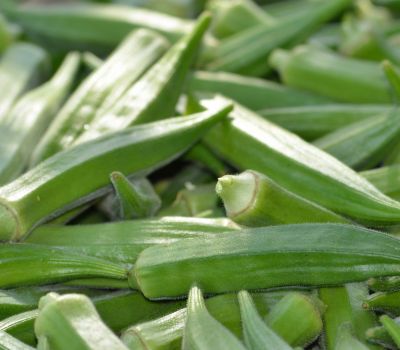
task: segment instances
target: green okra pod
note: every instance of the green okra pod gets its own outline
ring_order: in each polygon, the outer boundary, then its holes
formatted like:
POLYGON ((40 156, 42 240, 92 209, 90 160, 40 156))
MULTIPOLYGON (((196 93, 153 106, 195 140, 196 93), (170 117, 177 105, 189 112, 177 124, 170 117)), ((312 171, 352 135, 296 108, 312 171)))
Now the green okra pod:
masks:
POLYGON ((91 52, 87 51, 82 54, 82 60, 84 65, 91 71, 92 71, 99 68, 104 62, 102 59, 91 52))
POLYGON ((26 167, 32 152, 37 143, 66 97, 73 82, 79 66, 80 56, 76 53, 71 53, 66 58, 59 69, 49 81, 37 88, 27 93, 19 100, 0 124, 0 183, 4 184, 12 180, 23 172, 26 167))
POLYGON ((360 174, 377 188, 383 193, 397 200, 400 199, 400 165, 396 164, 369 170, 360 172, 360 174))
POLYGON ((140 29, 130 34, 100 67, 93 72, 82 82, 59 112, 33 154, 31 164, 37 164, 42 160, 72 145, 77 137, 90 125, 98 109, 102 106, 110 106, 123 95, 133 82, 137 80, 166 50, 167 44, 165 39, 152 31, 140 29))
POLYGON ((384 160, 387 155, 398 143, 398 138, 400 134, 400 116, 398 110, 396 109, 387 114, 371 117, 366 120, 356 122, 343 127, 332 132, 314 141, 314 145, 334 156, 345 164, 352 168, 359 170, 372 168, 384 160))
POLYGON ((278 19, 293 15, 293 13, 297 13, 302 12, 306 13, 311 10, 315 5, 314 0, 287 0, 283 2, 279 2, 265 3, 262 7, 265 12, 278 19))
MULTIPOLYGON (((367 181, 345 165, 333 157, 302 140, 295 135, 263 119, 256 114, 236 104, 234 109, 230 114, 229 119, 212 129, 205 137, 205 143, 224 159, 241 170, 252 169, 266 175, 278 184, 292 192, 355 221, 378 226, 394 224, 400 220, 400 204, 383 194, 367 181)), ((220 97, 212 100, 202 100, 202 105, 208 108, 226 100, 220 97)))
POLYGON ((359 342, 368 348, 373 349, 378 348, 368 343, 365 337, 365 333, 368 329, 377 325, 377 319, 373 313, 365 309, 362 305, 368 294, 368 288, 365 284, 352 283, 342 287, 324 288, 319 289, 319 296, 321 300, 326 306, 326 310, 323 315, 324 329, 322 340, 324 348, 333 350, 339 347, 342 335, 344 337, 343 342, 359 342), (345 330, 349 327, 351 330, 350 334, 345 330))
POLYGON ((45 349, 49 348, 62 350, 63 349, 79 350, 88 349, 104 349, 127 350, 127 349, 114 333, 103 323, 93 304, 88 297, 80 294, 69 294, 61 296, 55 293, 50 293, 40 299, 39 306, 39 313, 35 321, 35 333, 38 339, 38 349, 45 349))
POLYGON ((115 192, 107 196, 100 204, 101 208, 109 215, 111 219, 120 219, 127 220, 137 218, 153 217, 161 207, 161 200, 154 190, 151 183, 145 178, 141 178, 129 180, 121 172, 114 172, 109 175, 115 192))
POLYGON ((400 347, 400 325, 388 316, 387 315, 383 315, 380 317, 380 321, 393 340, 397 347, 400 347))
POLYGON ((300 46, 289 52, 281 49, 274 51, 270 58, 270 63, 279 73, 282 81, 289 86, 302 89, 319 94, 338 101, 354 103, 365 103, 386 104, 392 101, 389 86, 379 65, 374 62, 343 57, 335 53, 310 46, 300 46))
POLYGON ((282 224, 319 222, 330 222, 345 223, 347 220, 321 206, 299 196, 285 189, 266 176, 254 171, 249 170, 237 175, 226 175, 218 179, 216 190, 217 194, 222 198, 225 208, 228 217, 239 224, 252 227, 282 224))
POLYGON ((78 278, 99 277, 110 279, 125 280, 127 275, 127 267, 123 264, 97 258, 74 253, 64 250, 42 245, 26 244, 4 244, 0 247, 1 255, 1 268, 0 288, 10 288, 23 286, 48 284, 65 281, 78 278))
POLYGON ((182 343, 182 349, 187 350, 196 349, 200 350, 215 349, 244 350, 245 348, 242 344, 233 334, 214 318, 210 314, 207 309, 201 291, 198 287, 194 286, 190 290, 187 307, 187 314, 182 343))
POLYGON ((389 292, 378 292, 370 295, 365 299, 363 303, 363 307, 369 310, 375 310, 385 312, 391 314, 400 315, 400 300, 399 302, 400 292, 396 291, 389 292))
POLYGON ((10 335, 3 331, 0 331, 0 349, 3 350, 32 350, 35 349, 10 335))
POLYGON ((240 291, 238 295, 243 327, 244 339, 247 348, 253 350, 259 350, 263 349, 268 350, 288 350, 293 349, 269 327, 264 322, 260 315, 258 313, 250 294, 246 291, 240 291))
POLYGON ((197 144, 187 153, 186 158, 187 158, 201 164, 206 168, 218 176, 222 176, 227 172, 227 168, 225 164, 217 157, 211 152, 208 147, 201 143, 202 144, 197 144))
POLYGON ((374 291, 395 291, 400 290, 400 276, 390 276, 388 277, 384 277, 370 278, 367 282, 370 289, 374 291))
POLYGON ((101 224, 77 225, 66 226, 46 225, 38 227, 26 238, 25 243, 36 244, 64 248, 68 251, 125 263, 133 263, 141 251, 155 244, 167 244, 182 239, 197 237, 218 235, 224 232, 230 232, 240 228, 227 218, 213 219, 181 217, 164 217, 159 219, 125 221, 101 224))
POLYGON ((98 4, 55 4, 51 6, 34 4, 15 7, 8 10, 7 15, 21 26, 34 39, 60 49, 89 49, 104 52, 115 47, 128 34, 134 29, 143 28, 154 30, 164 35, 171 41, 175 41, 190 30, 193 25, 190 21, 144 9, 120 5, 98 4))
POLYGON ((270 121, 285 128, 307 140, 312 140, 316 139, 355 122, 364 122, 370 117, 382 115, 387 113, 393 108, 389 105, 367 105, 345 104, 327 104, 325 105, 319 105, 301 106, 287 107, 269 108, 258 111, 258 114, 270 121))
POLYGON ((311 286, 334 285, 365 280, 371 277, 396 275, 400 273, 398 253, 400 246, 400 240, 382 233, 350 225, 334 224, 299 224, 295 225, 285 225, 243 230, 212 238, 196 238, 174 242, 166 246, 155 246, 145 249, 139 256, 134 267, 129 274, 129 282, 133 288, 139 288, 148 298, 175 297, 185 295, 193 282, 199 283, 206 293, 216 293, 239 290, 245 288, 249 290, 294 286, 311 286), (241 269, 236 269, 239 264, 241 269))
POLYGON ((0 100, 0 124, 6 118, 12 107, 21 94, 31 87, 36 85, 40 82, 48 67, 48 57, 46 52, 40 47, 27 43, 15 43, 6 50, 0 61, 0 90, 3 92, 0 100))
POLYGON ((14 315, 10 317, 4 319, 0 321, 0 331, 4 331, 13 336, 21 341, 30 345, 35 346, 37 341, 33 330, 34 322, 38 314, 38 310, 36 309, 14 315))
POLYGON ((226 105, 221 109, 205 112, 189 117, 176 118, 135 127, 105 136, 87 143, 82 144, 60 153, 48 159, 4 187, 0 188, 0 219, 1 225, 0 234, 1 240, 18 239, 24 236, 40 223, 90 201, 100 196, 108 191, 109 176, 110 172, 117 170, 128 174, 145 175, 181 154, 203 135, 208 128, 224 118, 232 107, 226 105), (65 187, 66 182, 69 186, 65 187))
POLYGON ((196 71, 192 75, 188 82, 191 93, 216 93, 221 94, 234 100, 253 110, 259 110, 267 108, 272 108, 309 105, 322 105, 330 102, 328 99, 299 90, 288 87, 268 80, 251 77, 247 77, 236 74, 223 72, 218 72, 196 71))
POLYGON ((296 14, 280 21, 270 24, 264 24, 251 28, 223 41, 217 47, 210 49, 205 59, 205 65, 208 70, 216 71, 219 70, 239 73, 247 75, 264 75, 268 70, 268 62, 266 58, 276 48, 293 44, 304 39, 304 37, 324 23, 337 15, 351 3, 347 0, 332 0, 328 2, 320 1, 315 2, 314 6, 309 12, 296 14))
MULTIPOLYGON (((365 335, 367 340, 372 344, 375 344, 382 347, 395 350, 398 348, 389 334, 383 326, 376 326, 378 327, 373 327, 367 330, 365 335)), ((399 323, 400 320, 398 318, 393 320, 396 322, 399 323)))
POLYGON ((75 144, 87 141, 95 138, 102 134, 122 129, 135 124, 141 124, 169 117, 174 115, 175 107, 184 84, 187 73, 196 56, 201 45, 203 36, 209 25, 211 18, 209 14, 204 14, 199 19, 191 32, 186 35, 180 40, 154 65, 110 108, 98 112, 87 130, 83 130, 79 137, 73 142, 75 144))

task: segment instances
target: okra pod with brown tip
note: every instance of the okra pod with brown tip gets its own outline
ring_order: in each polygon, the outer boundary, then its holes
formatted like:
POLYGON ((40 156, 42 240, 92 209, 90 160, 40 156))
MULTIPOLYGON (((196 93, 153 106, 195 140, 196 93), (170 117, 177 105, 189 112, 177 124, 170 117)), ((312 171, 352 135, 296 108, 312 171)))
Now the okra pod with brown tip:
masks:
POLYGON ((139 256, 134 267, 129 274, 129 282, 133 288, 138 288, 149 298, 175 297, 185 295, 194 281, 203 287, 204 293, 218 293, 243 289, 249 290, 282 287, 337 285, 350 282, 363 281, 371 277, 396 275, 400 273, 400 240, 386 234, 351 225, 333 224, 298 224, 274 226, 243 230, 211 238, 196 238, 174 242, 165 246, 155 246, 145 249, 139 256))
POLYGON ((221 108, 186 117, 180 117, 135 127, 115 133, 109 134, 93 141, 82 144, 60 153, 48 159, 4 187, 0 188, 0 239, 5 240, 17 240, 24 236, 40 223, 60 215, 67 211, 101 196, 109 190, 109 173, 116 170, 129 174, 145 175, 158 168, 180 155, 202 136, 210 127, 224 118, 231 108, 228 104, 221 108))
POLYGON ((168 45, 165 39, 156 33, 142 29, 133 32, 126 37, 103 64, 86 78, 82 82, 70 97, 60 111, 35 150, 31 162, 34 165, 54 154, 71 146, 79 135, 90 126, 97 110, 102 106, 112 104, 122 96, 131 85, 135 81, 163 54, 168 45))
POLYGON ((346 219, 323 207, 299 196, 282 187, 264 175, 254 171, 249 170, 237 175, 225 175, 219 179, 216 187, 216 191, 223 201, 227 215, 231 219, 241 225, 255 227, 271 225, 299 223, 324 222, 329 222, 346 223, 346 219))
MULTIPOLYGON (((204 140, 217 154, 237 168, 243 171, 249 169, 257 171, 267 176, 283 187, 340 215, 371 226, 393 225, 400 221, 400 204, 386 196, 354 171, 333 157, 304 141, 297 136, 271 123, 245 108, 237 104, 230 114, 229 119, 214 128, 205 136, 204 140)), ((227 99, 219 98, 201 100, 201 104, 206 107, 218 105, 227 99)))

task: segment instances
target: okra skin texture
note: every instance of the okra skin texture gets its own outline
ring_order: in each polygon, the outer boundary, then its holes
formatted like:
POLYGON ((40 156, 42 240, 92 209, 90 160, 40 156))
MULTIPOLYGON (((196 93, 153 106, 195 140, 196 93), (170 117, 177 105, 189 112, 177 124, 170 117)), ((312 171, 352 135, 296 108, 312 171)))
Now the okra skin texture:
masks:
POLYGON ((126 279, 127 267, 125 265, 80 254, 75 254, 64 250, 46 246, 27 244, 4 244, 0 247, 1 255, 1 267, 0 288, 9 288, 33 285, 42 285, 65 281, 78 278, 99 277, 120 280, 126 279))
POLYGON ((194 285, 190 290, 187 307, 187 314, 183 337, 182 344, 182 350, 200 350, 215 349, 244 350, 245 348, 239 340, 227 329, 220 323, 211 316, 206 307, 201 290, 194 285))
MULTIPOLYGON (((382 347, 395 350, 398 348, 389 334, 383 326, 378 326, 368 329, 366 333, 366 338, 370 343, 375 344, 382 347)), ((399 322, 398 318, 393 320, 398 323, 399 322)))
POLYGON ((323 23, 334 17, 351 3, 347 0, 335 0, 328 3, 324 2, 316 3, 314 8, 306 14, 296 14, 288 18, 281 21, 276 21, 273 25, 265 24, 249 29, 221 42, 221 44, 205 53, 205 67, 209 70, 215 71, 219 70, 240 73, 246 75, 257 75, 261 76, 268 72, 268 62, 266 59, 273 49, 278 47, 292 45, 298 41, 303 40, 304 36, 308 34, 323 23))
POLYGON ((343 127, 314 141, 314 145, 334 156, 345 164, 354 169, 359 170, 372 168, 384 160, 389 152, 398 144, 398 137, 400 134, 400 116, 396 110, 394 110, 385 115, 371 117, 366 120, 353 123, 343 127))
POLYGON ((392 292, 378 292, 370 295, 364 300, 363 307, 369 310, 379 311, 386 312, 390 314, 399 315, 400 311, 400 300, 399 302, 400 292, 398 291, 394 291, 392 292))
POLYGON ((392 100, 390 92, 389 85, 384 77, 384 74, 378 63, 371 62, 342 57, 334 53, 329 52, 309 46, 300 46, 289 52, 281 49, 274 51, 270 58, 270 63, 279 73, 282 80, 286 85, 297 88, 316 93, 331 99, 342 102, 356 103, 387 104, 392 100))
POLYGON ((250 294, 246 291, 240 291, 238 295, 243 326, 244 339, 247 348, 253 350, 259 350, 263 349, 270 350, 288 350, 293 349, 285 342, 270 328, 264 323, 261 317, 258 313, 250 294))
POLYGON ((156 244, 168 244, 177 240, 199 237, 220 235, 225 232, 232 232, 240 227, 226 218, 217 219, 172 217, 164 217, 159 219, 136 220, 97 224, 61 226, 51 225, 44 225, 37 228, 26 238, 25 243, 44 245, 62 248, 68 251, 123 263, 133 263, 142 250, 156 244))
POLYGON ((2 123, 19 96, 31 87, 38 84, 46 73, 48 66, 48 54, 41 48, 32 44, 26 43, 16 43, 8 48, 3 55, 0 64, 0 87, 2 94, 0 101, 0 122, 2 123))
POLYGON ((373 169, 360 172, 361 177, 362 176, 377 188, 383 193, 397 200, 400 199, 400 165, 395 164, 391 165, 373 169))
POLYGON ((163 57, 144 74, 142 78, 135 83, 109 110, 101 111, 97 114, 88 130, 83 131, 81 135, 75 140, 74 144, 82 143, 95 138, 102 134, 122 129, 132 125, 141 124, 169 117, 174 115, 175 107, 182 90, 188 70, 193 62, 200 47, 203 36, 209 25, 211 18, 209 14, 204 14, 199 19, 191 32, 178 41, 163 57))
MULTIPOLYGON (((371 226, 386 226, 396 224, 400 219, 400 208, 399 204, 383 194, 363 178, 335 158, 304 141, 295 135, 263 119, 256 114, 236 104, 234 110, 230 114, 229 119, 209 131, 204 139, 207 145, 211 148, 222 158, 241 170, 251 169, 264 174, 283 187, 340 215, 371 226)), ((202 100, 201 104, 206 107, 216 105, 225 99, 220 98, 212 100, 202 100)))
POLYGON ((38 314, 38 309, 17 314, 0 321, 0 331, 4 331, 13 336, 21 341, 30 345, 35 346, 37 341, 33 330, 34 322, 38 314))
POLYGON ((93 304, 88 297, 80 294, 69 294, 61 296, 55 293, 50 293, 40 299, 39 306, 39 313, 35 323, 35 333, 39 340, 38 349, 44 349, 48 346, 53 349, 74 349, 78 350, 89 349, 106 349, 125 350, 127 349, 114 333, 103 323, 93 304))
POLYGON ((346 223, 347 220, 332 212, 285 189, 267 177, 255 171, 247 171, 237 175, 229 175, 219 178, 216 188, 217 194, 222 198, 228 217, 241 225, 253 227, 284 224, 321 222, 346 223))
POLYGON ((329 99, 291 88, 268 80, 251 77, 247 77, 232 73, 219 72, 195 71, 191 76, 188 82, 188 88, 193 93, 210 93, 221 94, 236 101, 241 104, 253 110, 259 110, 267 108, 290 107, 288 106, 317 105, 330 103, 329 99))
POLYGON ((108 191, 109 177, 110 172, 117 170, 127 174, 145 175, 177 157, 187 149, 212 126, 226 116, 231 108, 228 104, 222 108, 202 113, 190 117, 176 118, 135 127, 105 136, 62 152, 41 163, 14 181, 0 189, 0 221, 2 225, 0 236, 3 240, 15 240, 24 236, 35 226, 42 222, 60 215, 66 211, 88 202, 100 196, 108 191))
POLYGON ((44 6, 36 5, 17 6, 6 14, 19 24, 29 33, 33 39, 37 38, 42 43, 47 43, 62 49, 81 49, 99 52, 106 52, 118 45, 123 38, 134 29, 143 28, 155 30, 173 42, 192 29, 192 22, 175 17, 144 9, 134 8, 128 6, 99 4, 76 4, 44 6), (63 46, 59 47, 61 41, 63 46), (51 27, 52 31, 47 30, 51 27))
POLYGON ((307 140, 314 140, 347 125, 354 122, 367 120, 370 117, 381 115, 389 112, 393 108, 389 105, 369 105, 341 104, 336 104, 316 105, 287 107, 269 108, 258 111, 257 113, 268 120, 298 135, 307 140))
POLYGON ((4 119, 0 126, 0 184, 4 184, 14 179, 23 172, 27 165, 32 152, 37 143, 66 97, 73 82, 79 66, 80 60, 80 55, 76 53, 72 53, 67 56, 59 69, 51 79, 39 87, 25 94, 15 105, 4 119))
POLYGON ((0 331, 0 349, 3 350, 32 350, 35 349, 26 344, 22 343, 22 342, 3 331, 0 331))
POLYGON ((36 148, 31 160, 31 165, 34 165, 56 153, 72 146, 76 139, 86 128, 90 127, 96 113, 102 108, 108 108, 124 95, 129 88, 165 51, 168 45, 165 39, 152 31, 140 29, 128 35, 103 64, 86 78, 82 82, 70 97, 62 108, 36 148))
POLYGON ((380 317, 380 321, 393 340, 397 347, 400 347, 400 325, 395 322, 395 320, 391 319, 388 315, 384 315, 380 317))
POLYGON ((399 273, 400 266, 398 256, 400 241, 385 234, 349 225, 333 224, 299 224, 275 226, 231 232, 223 237, 183 240, 163 247, 157 246, 145 249, 139 256, 134 267, 129 274, 129 282, 133 288, 138 288, 149 298, 175 297, 185 295, 194 281, 200 285, 206 293, 217 293, 245 289, 249 290, 282 287, 336 285, 351 282, 362 281, 371 277, 395 275, 399 273), (238 272, 237 265, 242 267, 238 272))

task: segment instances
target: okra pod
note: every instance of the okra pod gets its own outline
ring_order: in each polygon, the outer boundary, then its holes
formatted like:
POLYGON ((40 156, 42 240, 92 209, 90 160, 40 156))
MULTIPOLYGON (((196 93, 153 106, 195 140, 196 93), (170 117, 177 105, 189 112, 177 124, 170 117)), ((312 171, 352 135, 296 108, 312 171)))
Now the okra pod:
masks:
POLYGON ((400 347, 400 325, 395 322, 395 320, 391 319, 388 315, 383 315, 380 317, 380 321, 393 340, 397 347, 400 347))
POLYGON ((291 107, 269 108, 258 111, 259 115, 276 124, 308 140, 312 140, 316 139, 355 122, 364 122, 370 117, 382 115, 388 113, 392 107, 389 105, 366 105, 344 104, 327 104, 325 105, 295 106, 291 107))
POLYGON ((145 249, 139 256, 134 267, 129 274, 129 282, 133 288, 139 288, 148 298, 175 297, 185 295, 193 282, 199 283, 206 293, 217 293, 244 289, 251 290, 290 286, 311 286, 336 285, 344 283, 362 281, 371 277, 397 275, 400 271, 398 252, 400 248, 400 240, 382 233, 350 225, 332 224, 298 224, 275 226, 244 230, 213 238, 196 238, 174 242, 166 246, 155 246, 145 249), (212 274, 209 267, 213 265, 212 274), (241 269, 236 269, 239 264, 241 269))
POLYGON ((270 63, 279 73, 282 81, 289 86, 316 93, 334 100, 353 103, 359 103, 386 104, 392 101, 389 85, 386 81, 384 74, 378 63, 342 57, 335 53, 309 46, 300 46, 291 51, 287 51, 279 49, 273 52, 270 58, 270 63))
POLYGON ((332 0, 328 2, 321 1, 314 3, 314 7, 309 12, 296 14, 273 24, 265 24, 251 28, 223 41, 217 47, 210 49, 205 59, 207 70, 215 71, 219 70, 240 73, 246 75, 264 75, 268 70, 268 62, 266 59, 271 52, 276 48, 293 44, 304 39, 304 37, 324 23, 337 15, 351 3, 347 0, 332 0))
POLYGON ((18 339, 23 342, 33 346, 36 345, 36 339, 33 328, 34 322, 38 314, 38 310, 37 309, 28 311, 14 315, 5 319, 0 321, 0 331, 4 331, 18 339))
POLYGON ((399 315, 400 311, 400 301, 399 303, 400 291, 394 291, 392 292, 378 292, 370 295, 365 299, 363 303, 363 307, 369 310, 375 310, 385 312, 392 314, 399 315))
POLYGON ((233 334, 214 318, 209 313, 204 302, 203 296, 201 290, 195 286, 190 289, 187 307, 187 314, 182 343, 182 350, 189 350, 196 349, 200 350, 215 349, 244 350, 245 348, 242 344, 233 334))
POLYGON ((285 86, 272 81, 251 77, 245 77, 237 74, 222 72, 217 72, 195 71, 192 75, 188 82, 189 90, 193 93, 214 93, 221 94, 236 101, 253 110, 259 110, 267 108, 271 108, 296 106, 310 105, 310 106, 330 103, 329 99, 285 86))
POLYGON ((315 5, 314 0, 287 0, 283 2, 275 2, 271 3, 269 2, 262 6, 262 7, 265 12, 278 19, 293 15, 293 13, 297 13, 302 12, 306 13, 312 10, 315 5))
POLYGON ((347 220, 321 206, 316 204, 293 193, 282 187, 267 177, 255 171, 246 171, 238 175, 225 175, 219 179, 216 187, 216 191, 223 201, 227 215, 231 219, 241 225, 254 227, 294 223, 329 222, 345 223, 347 220))
POLYGON ((383 193, 397 200, 400 199, 400 164, 396 164, 392 165, 369 170, 360 172, 360 174, 377 188, 383 193))
POLYGON ((73 143, 76 144, 90 140, 95 138, 102 134, 122 129, 135 124, 141 124, 169 117, 174 115, 176 104, 183 88, 186 76, 189 69, 195 58, 201 44, 203 36, 209 25, 211 18, 208 14, 204 14, 199 19, 192 31, 181 39, 126 92, 110 109, 106 109, 97 113, 90 126, 86 131, 85 129, 73 143))
POLYGON ((398 138, 400 134, 400 114, 396 109, 386 114, 372 117, 366 120, 353 123, 332 132, 314 141, 314 145, 334 156, 345 164, 352 168, 359 170, 372 168, 384 160, 387 155, 398 143, 398 138))
POLYGON ((22 173, 26 167, 32 151, 66 97, 73 82, 79 66, 80 59, 78 53, 71 53, 67 57, 59 69, 49 81, 24 95, 11 110, 0 125, 0 184, 4 184, 12 180, 22 173))
POLYGON ((201 164, 206 168, 219 177, 227 173, 227 168, 225 164, 217 157, 210 151, 208 147, 201 143, 197 144, 187 153, 186 158, 192 160, 201 164))
POLYGON ((370 289, 374 291, 395 291, 400 290, 400 276, 390 276, 388 277, 384 277, 370 278, 367 282, 370 289))
POLYGON ((60 247, 78 254, 82 254, 125 263, 133 263, 141 251, 155 244, 167 244, 182 239, 197 237, 218 235, 224 232, 230 232, 238 229, 238 226, 228 219, 217 219, 170 217, 164 217, 159 219, 125 221, 101 224, 61 226, 47 225, 38 227, 27 238, 25 242, 32 244, 47 245, 53 247, 60 247))
POLYGON ((23 93, 31 87, 38 84, 46 73, 48 64, 48 57, 46 52, 40 47, 27 43, 16 43, 8 48, 1 58, 0 65, 0 90, 3 92, 0 100, 0 122, 3 123, 3 121, 18 98, 23 93))
POLYGON ((0 349, 3 350, 32 350, 35 349, 15 338, 3 331, 0 331, 0 349))
MULTIPOLYGON (((375 344, 381 346, 385 348, 396 350, 398 348, 389 334, 383 326, 378 326, 368 329, 366 333, 366 338, 370 343, 375 344)), ((399 323, 399 319, 395 319, 395 322, 399 323)))
POLYGON ((88 297, 78 294, 69 294, 61 296, 55 293, 50 293, 40 299, 39 306, 39 313, 35 323, 35 333, 39 341, 38 348, 43 349, 49 348, 56 349, 80 350, 87 349, 103 349, 128 350, 114 333, 104 324, 94 306, 88 297))
MULTIPOLYGON (((378 226, 394 224, 400 221, 400 204, 383 194, 367 181, 345 165, 333 157, 302 140, 295 135, 263 119, 243 107, 236 104, 228 120, 213 128, 205 137, 205 143, 224 159, 241 170, 252 169, 266 175, 278 184, 287 189, 332 211, 359 222, 378 226)), ((218 104, 225 99, 218 98, 213 100, 202 100, 202 105, 208 107, 218 104)))
POLYGON ((35 150, 31 163, 36 164, 54 154, 71 146, 79 135, 87 128, 91 126, 92 121, 98 109, 103 105, 109 106, 121 97, 131 85, 135 81, 163 54, 166 49, 167 44, 164 38, 153 32, 141 29, 130 34, 101 66, 89 75, 74 92, 60 111, 35 150))
POLYGON ((270 328, 266 325, 258 313, 250 294, 246 291, 240 291, 238 295, 243 327, 244 339, 247 348, 253 350, 288 350, 293 349, 283 340, 270 328))
POLYGON ((34 39, 60 49, 89 49, 96 52, 103 52, 113 48, 129 33, 134 29, 143 28, 155 30, 174 42, 190 30, 193 24, 189 21, 150 10, 120 5, 96 4, 54 4, 50 6, 34 4, 36 5, 26 5, 10 8, 5 14, 22 26, 27 33, 34 39))
POLYGON ((188 148, 213 125, 225 117, 232 107, 226 105, 220 109, 201 113, 187 117, 180 117, 139 126, 104 136, 93 141, 82 144, 60 153, 48 159, 4 187, 0 188, 0 220, 1 224, 0 235, 2 240, 17 240, 24 236, 40 223, 90 201, 100 196, 108 191, 109 176, 110 172, 117 170, 127 174, 145 175, 175 158, 188 148), (65 187, 66 182, 71 185, 65 187))

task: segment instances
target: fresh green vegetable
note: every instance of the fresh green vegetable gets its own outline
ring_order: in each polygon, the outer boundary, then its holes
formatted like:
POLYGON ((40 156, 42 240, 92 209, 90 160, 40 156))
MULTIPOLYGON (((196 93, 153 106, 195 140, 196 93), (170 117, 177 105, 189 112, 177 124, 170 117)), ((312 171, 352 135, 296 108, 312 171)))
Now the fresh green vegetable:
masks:
POLYGON ((364 300, 363 307, 369 310, 376 310, 389 313, 398 315, 400 311, 400 300, 399 302, 400 292, 398 291, 391 292, 378 292, 370 295, 364 300))
POLYGON ((0 124, 0 183, 4 184, 14 179, 23 172, 26 167, 32 151, 44 132, 67 95, 72 84, 78 69, 80 59, 78 53, 71 53, 67 57, 55 75, 46 83, 24 95, 14 106, 0 124))
POLYGON ((0 331, 0 349, 5 350, 31 350, 35 349, 26 344, 22 343, 22 342, 3 331, 0 331))
POLYGON ((196 349, 200 350, 217 349, 225 349, 234 350, 239 349, 244 350, 245 348, 239 340, 227 329, 220 323, 211 316, 206 307, 201 290, 195 286, 191 288, 188 299, 187 310, 187 315, 182 344, 182 349, 187 350, 196 349))
POLYGON ((216 188, 217 194, 222 198, 225 208, 228 217, 241 225, 253 227, 294 223, 331 222, 345 223, 345 219, 334 213, 285 189, 267 177, 255 171, 247 171, 237 175, 227 175, 219 178, 216 188))
POLYGON ((393 340, 397 346, 398 347, 400 347, 400 325, 398 324, 392 319, 386 315, 384 315, 380 317, 380 321, 393 340))
POLYGON ((396 165, 387 166, 369 170, 359 173, 383 193, 397 200, 400 199, 400 165, 394 164, 396 165))
POLYGON ((154 246, 146 249, 141 253, 129 275, 129 281, 132 287, 139 288, 147 298, 175 297, 185 295, 194 281, 200 284, 206 293, 216 293, 244 289, 260 289, 282 287, 334 285, 365 280, 370 277, 397 275, 400 268, 398 254, 400 240, 382 233, 350 225, 330 224, 298 224, 275 226, 244 230, 213 238, 196 238, 174 242, 165 246, 154 246))
POLYGON ((72 145, 77 137, 90 125, 98 109, 102 106, 109 106, 124 95, 126 91, 162 54, 165 50, 167 45, 164 38, 153 32, 141 29, 133 32, 126 38, 103 64, 86 78, 74 92, 60 111, 36 149, 31 163, 36 164, 54 154, 72 145))
MULTIPOLYGON (((376 326, 378 327, 373 327, 367 330, 366 334, 366 338, 370 343, 380 345, 378 346, 382 346, 385 348, 397 350, 397 346, 396 345, 389 334, 383 326, 376 326)), ((399 320, 400 319, 394 319, 398 324, 399 320)))
MULTIPOLYGON (((385 196, 367 181, 345 165, 324 152, 309 144, 287 131, 263 119, 243 107, 236 104, 233 111, 225 122, 214 128, 206 135, 205 140, 208 145, 223 158, 241 170, 252 169, 265 175, 286 189, 337 213, 359 222, 380 226, 394 224, 400 220, 400 204, 385 196)), ((219 105, 224 99, 219 98, 212 100, 202 100, 202 105, 209 107, 219 105)))
POLYGON ((33 346, 36 345, 36 338, 33 329, 34 321, 38 314, 38 309, 29 311, 14 315, 0 321, 0 331, 4 331, 8 333, 23 342, 33 346))
POLYGON ((352 333, 351 325, 349 324, 344 324, 339 328, 338 333, 336 345, 334 349, 337 350, 345 350, 349 349, 356 350, 367 350, 370 348, 369 347, 365 345, 356 338, 352 333))
POLYGON ((108 178, 110 172, 117 170, 127 174, 138 173, 148 173, 174 158, 188 148, 212 125, 224 118, 232 107, 226 105, 221 109, 205 112, 189 117, 176 118, 135 127, 115 133, 75 147, 58 154, 50 158, 4 187, 0 188, 0 221, 1 225, 0 236, 3 240, 18 239, 24 236, 40 223, 90 201, 107 192, 108 178))
POLYGON ((387 277, 382 277, 370 278, 368 281, 368 285, 371 290, 376 291, 393 291, 400 290, 400 276, 391 276, 387 277))

